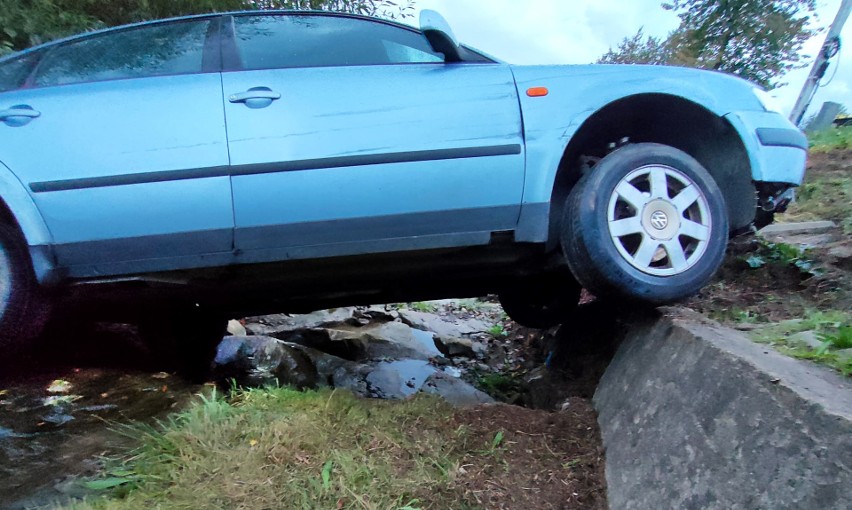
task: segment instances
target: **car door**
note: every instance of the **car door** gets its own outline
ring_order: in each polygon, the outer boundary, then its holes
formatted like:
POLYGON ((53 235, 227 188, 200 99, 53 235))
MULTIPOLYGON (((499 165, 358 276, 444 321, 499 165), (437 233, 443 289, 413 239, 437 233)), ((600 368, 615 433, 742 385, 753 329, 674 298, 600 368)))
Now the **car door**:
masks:
POLYGON ((464 244, 476 239, 486 243, 493 231, 514 229, 517 222, 524 178, 524 159, 519 106, 512 74, 507 66, 492 63, 444 64, 442 55, 433 53, 421 32, 399 25, 343 15, 246 15, 233 17, 234 46, 230 52, 224 42, 225 70, 223 80, 235 210, 235 245, 242 251, 312 246, 325 248, 289 251, 287 256, 298 257, 464 244))
POLYGON ((151 24, 84 37, 46 49, 34 70, 23 83, 0 94, 0 158, 29 189, 51 233, 59 266, 71 267, 71 275, 83 276, 166 269, 198 262, 190 257, 213 252, 232 252, 233 214, 217 46, 208 43, 216 18, 151 24), (156 259, 158 263, 138 264, 131 262, 156 259))

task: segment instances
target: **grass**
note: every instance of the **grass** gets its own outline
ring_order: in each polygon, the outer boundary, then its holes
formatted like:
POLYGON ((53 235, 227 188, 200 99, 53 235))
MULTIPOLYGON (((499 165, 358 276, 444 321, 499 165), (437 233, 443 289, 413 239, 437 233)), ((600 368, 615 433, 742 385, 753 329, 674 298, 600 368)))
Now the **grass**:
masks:
POLYGON ((840 149, 852 149, 852 126, 846 126, 842 127, 834 127, 815 133, 809 135, 810 152, 825 152, 840 149))
POLYGON ((840 128, 834 128, 810 135, 811 153, 811 165, 805 176, 805 181, 797 190, 797 200, 791 206, 787 213, 779 217, 784 221, 831 220, 841 225, 845 233, 852 234, 852 179, 841 162, 843 152, 852 148, 852 125, 840 128))
POLYGON ((110 461, 102 476, 88 482, 91 489, 101 489, 103 494, 67 507, 76 510, 101 509, 197 508, 380 509, 475 508, 457 480, 462 459, 495 455, 495 443, 471 444, 465 427, 452 424, 453 410, 437 399, 424 396, 400 402, 361 400, 346 392, 326 390, 302 392, 284 388, 234 391, 229 397, 215 396, 203 399, 158 427, 134 426, 124 431, 141 440, 142 445, 128 456, 110 461))
POLYGON ((438 306, 436 304, 428 302, 412 302, 407 305, 409 309, 419 312, 432 313, 438 310, 438 306))
POLYGON ((781 352, 796 358, 811 360, 832 367, 847 376, 852 376, 852 358, 841 355, 838 351, 852 348, 852 313, 839 311, 822 312, 818 311, 810 311, 803 318, 784 321, 757 329, 751 332, 752 339, 760 343, 770 344, 781 352), (803 345, 795 340, 795 334, 808 331, 813 331, 822 343, 817 349, 803 345))
POLYGON ((478 374, 474 382, 477 387, 482 391, 501 401, 507 402, 511 402, 522 392, 523 386, 520 380, 514 375, 502 373, 488 373, 486 374, 478 374))

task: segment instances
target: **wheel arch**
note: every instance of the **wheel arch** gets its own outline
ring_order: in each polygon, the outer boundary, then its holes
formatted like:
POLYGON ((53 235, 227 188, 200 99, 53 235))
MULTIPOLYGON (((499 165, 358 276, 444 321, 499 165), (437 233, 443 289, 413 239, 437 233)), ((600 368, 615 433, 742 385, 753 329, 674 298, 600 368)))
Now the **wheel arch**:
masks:
POLYGON ((581 156, 602 157, 612 150, 611 144, 626 140, 633 143, 648 142, 665 144, 686 152, 705 167, 720 187, 725 198, 731 230, 735 231, 749 226, 753 222, 756 206, 756 195, 748 152, 736 129, 724 118, 697 103, 679 96, 661 93, 641 93, 612 101, 589 116, 571 138, 562 155, 553 185, 550 210, 548 243, 551 248, 557 247, 561 225, 563 206, 571 189, 581 176, 585 168, 581 156))
POLYGON ((52 236, 38 208, 22 183, 4 164, 0 161, 0 223, 14 226, 20 233, 27 246, 37 281, 43 284, 50 283, 54 273, 55 263, 52 251, 52 236))

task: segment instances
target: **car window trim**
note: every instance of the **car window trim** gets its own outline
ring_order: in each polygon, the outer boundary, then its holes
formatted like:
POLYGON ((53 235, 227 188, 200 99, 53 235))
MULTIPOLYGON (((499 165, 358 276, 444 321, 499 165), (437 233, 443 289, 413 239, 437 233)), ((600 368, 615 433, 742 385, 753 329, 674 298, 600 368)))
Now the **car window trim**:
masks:
POLYGON ((34 83, 35 77, 43 62, 46 56, 55 48, 51 48, 46 51, 42 51, 27 77, 21 85, 17 90, 35 88, 34 83))
POLYGON ((410 66, 415 65, 430 65, 453 66, 470 64, 477 65, 499 63, 463 45, 462 58, 473 55, 476 59, 464 60, 457 62, 397 62, 374 64, 320 65, 306 66, 278 67, 268 67, 253 69, 247 69, 242 63, 236 41, 235 28, 235 18, 254 16, 258 17, 281 16, 306 16, 344 18, 376 23, 411 32, 418 35, 423 36, 422 31, 410 26, 391 21, 354 14, 322 11, 256 11, 232 13, 225 16, 228 20, 223 23, 221 39, 223 59, 222 66, 222 72, 243 72, 294 69, 304 69, 346 67, 410 66))
POLYGON ((199 74, 220 72, 222 68, 221 39, 221 28, 223 17, 221 16, 212 19, 208 28, 202 51, 202 68, 199 74))
POLYGON ((236 42, 235 25, 235 18, 232 14, 223 17, 222 25, 220 33, 220 43, 222 58, 222 72, 235 71, 243 71, 245 70, 240 57, 236 42))
POLYGON ((142 23, 130 25, 119 29, 94 32, 91 36, 75 37, 55 44, 42 50, 36 50, 42 52, 32 70, 23 84, 16 90, 49 88, 128 80, 132 80, 218 73, 221 72, 220 39, 221 28, 216 22, 225 16, 217 15, 205 15, 186 18, 180 18, 160 23, 142 23), (200 72, 171 73, 137 77, 130 77, 82 81, 56 85, 36 85, 35 80, 46 58, 55 51, 60 48, 96 37, 102 37, 135 29, 144 29, 149 26, 164 26, 181 23, 201 22, 206 20, 210 21, 202 47, 202 64, 200 72), (210 57, 206 56, 208 51, 214 52, 210 57), (209 70, 205 68, 205 64, 209 64, 209 70))

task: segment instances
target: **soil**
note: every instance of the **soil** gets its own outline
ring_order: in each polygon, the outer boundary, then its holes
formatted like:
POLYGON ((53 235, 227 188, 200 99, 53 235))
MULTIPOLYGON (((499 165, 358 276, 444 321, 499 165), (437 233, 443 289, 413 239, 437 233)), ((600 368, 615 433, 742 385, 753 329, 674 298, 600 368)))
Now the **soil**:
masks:
POLYGON ((474 442, 489 444, 495 441, 495 428, 504 432, 498 447, 500 454, 494 457, 495 461, 484 465, 464 463, 465 473, 458 482, 486 509, 607 509, 604 467, 604 455, 596 419, 596 413, 587 399, 572 398, 561 412, 549 412, 499 404, 481 406, 460 411, 455 418, 458 424, 467 427, 474 442))
POLYGON ((852 216, 852 197, 846 195, 842 188, 852 182, 852 151, 842 150, 811 154, 805 180, 799 195, 799 202, 791 206, 789 211, 776 219, 781 223, 816 220, 829 220, 835 222, 836 227, 823 232, 803 233, 760 240, 760 236, 744 235, 731 241, 725 262, 712 283, 685 304, 690 307, 721 322, 736 325, 744 322, 773 323, 783 320, 800 318, 809 311, 852 310, 852 259, 836 255, 852 248, 852 236, 848 230, 852 216), (781 242, 806 249, 801 258, 809 267, 802 269, 786 260, 773 260, 766 242, 781 242), (747 261, 752 256, 759 256, 767 263, 760 267, 751 267, 747 261))

